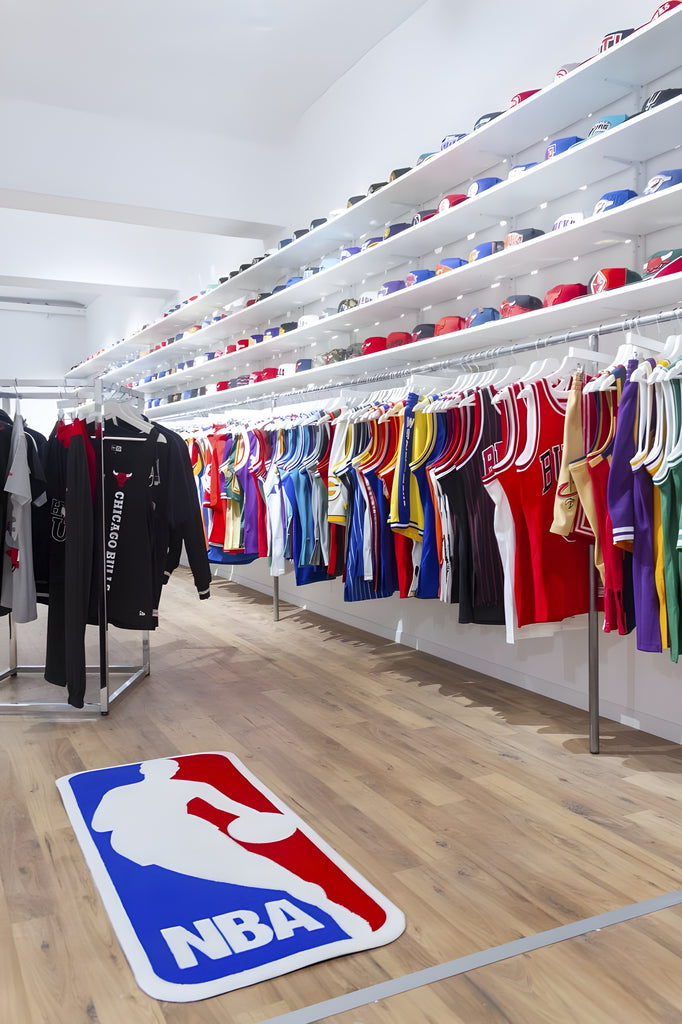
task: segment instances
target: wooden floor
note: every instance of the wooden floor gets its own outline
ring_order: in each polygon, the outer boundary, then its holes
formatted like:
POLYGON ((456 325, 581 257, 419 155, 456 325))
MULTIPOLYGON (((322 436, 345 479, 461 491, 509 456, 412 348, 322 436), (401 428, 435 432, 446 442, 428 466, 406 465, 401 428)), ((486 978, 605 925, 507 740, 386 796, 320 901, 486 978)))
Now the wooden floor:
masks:
MULTIPOLYGON (((682 888, 682 747, 603 721, 602 754, 589 755, 586 714, 285 605, 280 623, 273 624, 270 600, 225 581, 216 582, 210 602, 200 602, 182 571, 164 594, 160 628, 152 639, 152 676, 121 697, 107 717, 83 722, 67 711, 49 720, 28 714, 0 717, 0 1021, 18 1024, 250 1024, 500 944, 682 888), (407 915, 407 931, 389 946, 323 963, 237 992, 190 1004, 159 1003, 140 992, 109 924, 58 795, 54 778, 79 770, 204 750, 230 750, 407 915)), ((682 1023, 682 908, 671 908, 333 1017, 334 1024, 498 1024, 682 1023)), ((42 626, 20 629, 20 660, 42 659, 42 626)), ((39 680, 31 685, 48 700, 62 693, 39 680)), ((24 682, 4 690, 16 696, 24 682)))

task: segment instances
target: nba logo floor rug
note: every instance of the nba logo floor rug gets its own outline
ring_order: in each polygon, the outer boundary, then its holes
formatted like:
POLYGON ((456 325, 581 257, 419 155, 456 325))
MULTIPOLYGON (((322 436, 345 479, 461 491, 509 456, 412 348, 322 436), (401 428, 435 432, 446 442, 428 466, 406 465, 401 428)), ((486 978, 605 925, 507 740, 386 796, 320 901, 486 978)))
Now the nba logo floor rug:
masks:
POLYGON ((73 774, 56 780, 62 800, 120 943, 141 989, 158 1000, 184 1002, 228 992, 333 957, 383 945, 397 938, 405 928, 404 915, 364 879, 248 771, 236 757, 229 753, 209 752, 158 759, 73 774))

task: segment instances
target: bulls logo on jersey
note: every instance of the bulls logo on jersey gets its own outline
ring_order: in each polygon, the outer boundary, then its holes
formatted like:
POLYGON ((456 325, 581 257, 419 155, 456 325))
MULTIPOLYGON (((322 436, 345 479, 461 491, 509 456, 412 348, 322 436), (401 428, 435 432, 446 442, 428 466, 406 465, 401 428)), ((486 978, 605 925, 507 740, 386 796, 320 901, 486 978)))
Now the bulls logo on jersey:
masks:
POLYGON ((130 479, 132 477, 132 473, 119 472, 113 471, 113 475, 115 476, 117 483, 119 487, 123 487, 129 478, 130 479))
POLYGON ((65 527, 65 516, 66 512, 64 502, 58 498, 51 499, 51 533, 52 539, 60 543, 65 541, 66 530, 65 527))
POLYGON ((542 495, 546 494, 558 481, 561 463, 563 444, 553 446, 538 456, 542 471, 542 478, 543 482, 542 495))
POLYGON ((482 450, 481 454, 483 465, 483 471, 482 476, 484 478, 491 474, 498 462, 503 448, 503 441, 498 441, 482 450))

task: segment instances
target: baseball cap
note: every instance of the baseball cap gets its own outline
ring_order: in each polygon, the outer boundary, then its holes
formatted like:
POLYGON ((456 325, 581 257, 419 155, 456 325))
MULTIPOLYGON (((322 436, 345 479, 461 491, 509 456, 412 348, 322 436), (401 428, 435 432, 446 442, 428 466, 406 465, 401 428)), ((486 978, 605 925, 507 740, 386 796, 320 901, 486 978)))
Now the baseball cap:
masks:
POLYGON ((436 267, 435 276, 439 276, 452 270, 467 265, 468 261, 458 257, 448 257, 440 260, 436 267))
POLYGON ((467 326, 465 318, 457 315, 443 316, 435 326, 434 336, 438 336, 455 332, 463 329, 467 326))
POLYGON ((469 315, 466 319, 465 324, 467 328, 473 327, 501 319, 499 311, 491 307, 476 307, 469 315))
POLYGON ((441 150, 444 150, 457 143, 462 139, 466 137, 466 133, 452 133, 446 135, 443 139, 441 143, 441 150))
POLYGON ((420 324, 414 326, 412 333, 412 342, 433 337, 435 334, 436 325, 431 323, 420 324))
POLYGON ((304 268, 302 273, 303 279, 308 279, 321 271, 319 266, 310 266, 304 268))
POLYGON ((631 116, 634 117, 647 112, 652 109, 672 100, 682 94, 682 89, 678 88, 668 88, 659 90, 650 95, 643 104, 642 109, 631 116))
POLYGON ((637 197, 637 193, 629 188, 606 192, 597 202, 594 208, 593 215, 598 215, 617 207, 623 205, 630 200, 637 197))
POLYGON ((250 261, 249 263, 244 263, 240 265, 239 270, 241 272, 246 271, 244 270, 248 269, 251 265, 250 261))
POLYGON ((431 278, 436 276, 435 271, 426 268, 414 270, 408 273, 405 279, 405 285, 410 286, 431 278))
POLYGON ((362 355, 385 350, 387 347, 387 338, 382 336, 370 336, 364 340, 362 347, 362 355))
MULTIPOLYGON (((274 286, 272 290, 273 295, 285 290, 285 284, 279 284, 275 286, 274 286)), ((268 293, 262 293, 264 296, 268 293)))
POLYGON ((361 294, 359 302, 360 305, 369 303, 374 301, 378 296, 377 291, 367 291, 361 294))
POLYGON ((383 236, 373 236, 364 241, 361 247, 361 250, 364 251, 375 245, 379 243, 383 240, 383 236))
POLYGON ((302 229, 298 229, 293 232, 293 238, 296 239, 302 237, 309 232, 309 228, 302 229))
POLYGON ((480 116, 475 122, 473 130, 476 130, 486 125, 491 121, 500 116, 505 111, 498 111, 494 112, 490 112, 480 116))
POLYGON ((278 243, 278 249, 281 249, 285 247, 292 242, 292 238, 290 236, 289 238, 281 239, 278 243))
POLYGON ((536 162, 531 162, 526 164, 516 165, 511 168, 508 174, 507 180, 510 181, 521 176, 524 173, 539 164, 536 162))
POLYGON ((320 218, 316 218, 311 221, 310 226, 311 231, 322 225, 327 222, 327 217, 322 217, 320 218))
POLYGON ((361 250, 359 246, 350 246, 343 249, 341 252, 340 260, 342 261, 360 252, 361 250))
POLYGON ((522 314, 542 308, 543 304, 542 300, 535 296, 524 294, 518 294, 507 297, 500 305, 500 313, 502 318, 506 318, 522 314))
POLYGON ((654 13, 649 23, 654 21, 671 10, 680 5, 682 0, 669 0, 659 6, 654 13))
MULTIPOLYGON (((283 333, 284 333, 281 327, 277 326, 278 327, 272 327, 265 330, 264 335, 265 338, 271 338, 276 337, 283 333)), ((238 341, 238 348, 240 343, 238 341)))
POLYGON ((598 52, 601 53, 612 47, 635 32, 635 28, 627 28, 629 29, 615 30, 605 35, 602 41, 598 52))
POLYGON ((469 187, 467 196, 472 197, 500 183, 502 179, 495 177, 483 177, 475 180, 469 187))
POLYGON ((298 283, 304 279, 300 276, 293 276, 288 278, 284 287, 288 288, 298 283))
POLYGON ((517 245, 544 234, 542 230, 534 228, 520 228, 508 233, 504 241, 504 249, 517 245))
POLYGON ((588 139, 604 133, 612 128, 617 126, 630 119, 628 115, 608 115, 601 118, 593 125, 588 134, 588 139))
POLYGON ((251 340, 255 343, 253 344, 258 344, 262 342, 264 337, 263 333, 259 333, 251 335, 251 340))
POLYGON ((661 191, 679 184, 682 182, 682 169, 661 170, 649 180, 642 194, 649 195, 661 191))
POLYGON ((320 262, 320 270, 325 270, 337 265, 340 261, 339 257, 333 256, 328 256, 323 258, 320 262))
POLYGON ((612 268, 601 268, 594 274, 588 283, 588 291, 592 294, 596 294, 608 290, 616 289, 635 282, 641 281, 641 276, 637 273, 626 268, 612 268))
POLYGON ((425 162, 435 155, 435 152, 432 151, 430 152, 421 153, 416 162, 416 166, 418 166, 424 162, 425 162))
POLYGON ((372 194, 377 191, 384 187, 388 182, 383 181, 381 182, 377 182, 373 183, 368 187, 367 194, 372 194))
POLYGON ((340 313, 348 310, 353 308, 358 305, 357 299, 351 298, 346 298, 341 300, 336 311, 340 313))
POLYGON ((487 257, 504 249, 504 242, 499 240, 482 243, 471 251, 468 258, 468 262, 474 262, 480 259, 487 257))
MULTIPOLYGON (((266 292, 260 292, 253 301, 256 302, 261 301, 271 296, 272 293, 266 292)), ((249 305, 250 300, 246 304, 249 305)))
POLYGON ((391 171, 389 177, 389 181, 392 182, 412 169, 411 167, 401 167, 391 171))
POLYGON ((352 206, 366 198, 366 195, 355 195, 350 197, 347 201, 347 208, 352 206))
POLYGON ((414 215, 412 222, 413 226, 419 223, 425 222, 425 221, 430 219, 438 213, 438 208, 437 208, 420 211, 414 215))
POLYGON ((398 331, 396 332, 391 332, 387 337, 387 348, 389 349, 402 346, 403 345, 411 343, 413 340, 412 333, 398 331))
POLYGON ((324 318, 317 314, 306 314, 299 318, 298 323, 298 328, 304 328, 312 326, 317 323, 324 318))
POLYGON ((566 63, 559 68, 555 74, 555 81, 567 76, 571 72, 580 66, 580 63, 566 63))
POLYGON ((398 234, 404 230, 410 227, 412 225, 405 222, 395 224, 391 225, 385 228, 383 236, 385 240, 398 234))
POLYGON ((545 157, 546 160, 556 156, 560 155, 576 144, 585 141, 581 138, 576 136, 569 136, 557 139, 550 143, 546 150, 545 157))
POLYGON ((578 211, 578 212, 569 213, 562 215, 556 219, 552 227, 552 231, 559 231, 579 223, 583 221, 584 217, 582 212, 578 211))
POLYGON ((644 265, 644 272, 643 279, 646 280, 653 278, 666 276, 682 271, 682 248, 675 249, 661 250, 650 256, 644 265))
POLYGON ((512 99, 510 104, 510 108, 513 108, 517 106, 522 102, 534 95, 540 91, 540 89, 534 89, 530 90, 526 90, 516 94, 512 99))
POLYGON ((459 204, 468 198, 468 196, 464 194, 448 194, 440 200, 438 207, 438 213, 440 213, 459 204))
POLYGON ((557 285, 547 291, 543 301, 543 306, 547 307, 564 303, 581 296, 587 294, 587 287, 580 283, 575 283, 571 284, 563 284, 557 285))
POLYGON ((294 330, 298 329, 298 322, 285 322, 280 325, 282 333, 287 333, 294 330))
POLYGON ((379 288, 377 297, 383 297, 403 289, 406 283, 402 280, 395 280, 384 282, 384 284, 379 288))

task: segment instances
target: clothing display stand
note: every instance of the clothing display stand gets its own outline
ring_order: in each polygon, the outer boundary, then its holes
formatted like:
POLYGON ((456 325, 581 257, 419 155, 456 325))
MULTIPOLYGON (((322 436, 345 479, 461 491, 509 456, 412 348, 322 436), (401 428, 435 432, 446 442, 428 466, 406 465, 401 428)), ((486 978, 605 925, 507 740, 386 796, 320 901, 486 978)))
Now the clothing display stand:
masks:
MULTIPOLYGON (((51 715, 68 709, 77 717, 89 717, 94 711, 107 716, 111 704, 126 690, 140 679, 150 674, 150 647, 148 630, 142 631, 141 665, 109 664, 108 631, 105 588, 101 587, 99 598, 99 662, 97 666, 86 666, 86 672, 97 672, 99 676, 99 701, 86 702, 82 710, 72 708, 63 702, 37 700, 33 701, 0 701, 0 714, 29 711, 51 715), (129 673, 128 677, 112 693, 110 673, 129 673)), ((76 389, 65 380, 30 380, 0 381, 0 400, 5 411, 10 400, 56 400, 61 408, 75 408, 88 394, 92 396, 94 412, 101 427, 100 435, 101 455, 100 464, 103 468, 104 421, 103 410, 104 397, 101 382, 96 381, 90 386, 79 385, 76 389)), ((21 674, 43 674, 45 665, 19 665, 18 659, 16 622, 9 614, 9 646, 8 667, 0 672, 0 682, 21 674)), ((140 395, 127 388, 120 388, 110 398, 123 400, 138 399, 140 395)), ((105 508, 102 502, 102 539, 105 527, 105 508)), ((104 494, 104 475, 102 471, 99 483, 104 494)), ((101 558, 104 563, 104 546, 102 542, 101 558)))
MULTIPOLYGON (((441 370, 462 368, 477 369, 482 364, 559 345, 569 345, 568 356, 584 359, 587 366, 592 355, 596 360, 601 337, 628 332, 636 333, 643 328, 658 327, 671 323, 682 324, 682 306, 676 308, 622 321, 585 328, 566 333, 468 353, 400 371, 387 371, 355 378, 347 378, 328 384, 246 398, 240 402, 227 399, 218 400, 209 408, 204 408, 201 412, 208 413, 240 408, 256 403, 261 405, 289 399, 307 400, 314 394, 337 392, 392 380, 413 380, 421 375, 441 370), (585 350, 572 348, 571 343, 587 339, 589 348, 585 350)), ((594 564, 594 545, 590 545, 588 555, 590 567, 590 603, 588 617, 588 687, 589 750, 593 754, 598 754, 600 747, 599 716, 599 628, 597 606, 597 579, 594 564)), ((197 410, 176 413, 171 406, 155 410, 155 418, 180 420, 190 415, 197 416, 197 410)), ((273 577, 273 620, 279 621, 279 577, 273 577)))

